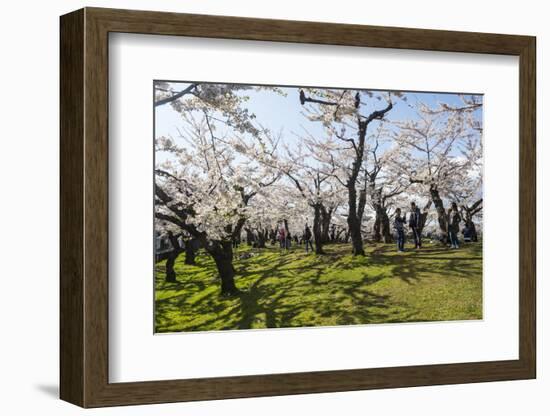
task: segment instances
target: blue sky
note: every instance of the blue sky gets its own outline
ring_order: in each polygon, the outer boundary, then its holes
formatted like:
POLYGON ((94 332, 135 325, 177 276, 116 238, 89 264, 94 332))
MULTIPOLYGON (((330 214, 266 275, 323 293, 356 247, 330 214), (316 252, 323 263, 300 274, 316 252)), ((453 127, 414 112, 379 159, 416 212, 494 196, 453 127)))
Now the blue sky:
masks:
MULTIPOLYGON (((299 93, 300 87, 280 87, 286 96, 280 95, 268 90, 247 90, 242 93, 251 97, 246 106, 250 112, 256 114, 258 120, 265 127, 276 133, 282 129, 285 142, 289 144, 295 139, 293 133, 303 133, 305 129, 313 135, 323 134, 323 128, 321 123, 308 121, 302 114, 303 109, 299 101, 299 93)), ((394 107, 388 114, 387 119, 392 120, 403 121, 408 119, 413 120, 418 118, 413 107, 419 101, 435 107, 440 101, 451 105, 462 105, 459 94, 454 93, 412 92, 405 93, 406 100, 394 100, 394 107)), ((163 136, 178 136, 177 127, 182 125, 179 113, 173 110, 169 104, 156 107, 156 120, 155 133, 156 137, 163 136)), ((185 88, 189 83, 184 82, 170 84, 177 91, 185 88)), ((385 107, 385 102, 378 101, 373 99, 373 110, 385 107)), ((481 118, 481 111, 476 115, 481 118)))

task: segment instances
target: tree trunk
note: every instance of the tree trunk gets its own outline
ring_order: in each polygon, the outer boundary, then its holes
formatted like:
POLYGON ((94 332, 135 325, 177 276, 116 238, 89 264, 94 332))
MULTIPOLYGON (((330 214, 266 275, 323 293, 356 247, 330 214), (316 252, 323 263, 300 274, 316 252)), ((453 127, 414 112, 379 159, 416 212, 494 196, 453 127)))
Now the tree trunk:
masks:
POLYGON ((349 226, 348 229, 347 228, 346 233, 344 237, 344 242, 347 243, 348 243, 350 239, 350 235, 349 226))
POLYGON ((352 242, 352 252, 354 256, 360 255, 363 256, 365 255, 362 238, 361 231, 361 223, 357 215, 356 197, 356 193, 355 184, 348 186, 348 199, 349 211, 347 221, 352 242))
POLYGON ((352 242, 352 254, 355 256, 365 256, 361 232, 360 231, 360 225, 348 220, 348 224, 350 225, 350 235, 352 242))
POLYGON ((463 218, 466 228, 470 230, 471 236, 471 242, 477 242, 478 240, 477 230, 473 221, 474 215, 482 210, 482 205, 483 199, 480 199, 470 206, 462 205, 462 209, 464 210, 465 214, 465 218, 463 218))
POLYGON ((471 241, 473 242, 477 242, 478 240, 477 230, 473 221, 470 220, 469 224, 467 224, 471 229, 471 241))
POLYGON ((332 213, 333 209, 328 209, 323 205, 321 205, 321 240, 323 244, 330 242, 330 225, 332 217, 332 213))
POLYGON ((369 123, 373 120, 383 118, 385 114, 393 108, 391 101, 386 108, 382 110, 375 111, 366 119, 362 119, 358 116, 358 140, 354 144, 354 148, 356 153, 351 172, 347 182, 349 214, 347 220, 352 240, 353 252, 354 256, 360 255, 365 256, 362 238, 361 228, 365 204, 366 204, 366 188, 362 188, 359 198, 359 206, 357 206, 357 192, 356 187, 357 179, 363 163, 366 136, 369 123))
POLYGON ((360 190, 359 199, 357 212, 357 216, 358 218, 360 223, 362 223, 363 218, 367 200, 367 193, 366 189, 362 189, 360 190))
POLYGON ((254 235, 252 231, 248 228, 245 228, 246 235, 246 239, 247 245, 251 246, 253 243, 254 239, 254 235))
POLYGON ((168 256, 166 263, 165 272, 165 281, 167 282, 174 283, 177 281, 176 278, 176 274, 174 269, 174 265, 177 258, 180 252, 174 251, 168 256))
POLYGON ((182 251, 182 249, 179 244, 177 237, 173 235, 171 231, 168 232, 168 237, 172 246, 172 251, 167 254, 167 259, 165 269, 165 281, 168 282, 173 283, 177 281, 175 272, 174 268, 175 262, 177 258, 182 251))
POLYGON ((257 244, 257 248, 265 248, 266 246, 266 235, 262 230, 258 230, 258 237, 257 244))
POLYGON ((196 254, 194 249, 193 248, 192 244, 192 240, 187 240, 185 243, 185 264, 188 265, 194 265, 196 264, 195 260, 196 254))
POLYGON ((430 188, 430 193, 432 201, 433 202, 437 212, 439 228, 440 230, 440 239, 442 243, 446 244, 448 241, 448 235, 447 218, 443 203, 443 202, 436 187, 432 186, 430 188))
POLYGON ((321 205, 322 204, 318 203, 314 205, 314 211, 313 232, 315 244, 315 254, 324 254, 322 247, 323 242, 322 237, 322 213, 321 205))
POLYGON ((360 255, 365 256, 361 232, 362 215, 366 198, 366 193, 360 195, 359 208, 357 205, 357 195, 356 184, 360 168, 363 162, 364 150, 364 146, 368 123, 367 121, 361 121, 358 117, 358 142, 356 146, 356 156, 352 166, 352 171, 347 183, 348 195, 348 208, 349 208, 347 221, 350 235, 352 240, 352 252, 354 256, 360 255))
POLYGON ((392 243, 392 238, 390 228, 390 223, 388 215, 386 209, 380 206, 375 206, 375 221, 373 227, 373 231, 374 241, 377 242, 392 243))
POLYGON ((379 210, 380 212, 381 231, 384 243, 390 243, 392 242, 392 238, 390 230, 390 224, 389 217, 388 217, 386 209, 381 207, 379 210))
POLYGON ((221 295, 233 295, 239 293, 234 280, 235 272, 232 261, 233 261, 233 253, 231 241, 217 241, 212 243, 208 250, 215 262, 221 282, 221 295))
POLYGON ((471 241, 473 242, 477 242, 478 240, 477 230, 473 221, 472 221, 470 216, 469 215, 465 222, 465 226, 471 230, 471 241))
POLYGON ((420 215, 420 223, 418 227, 418 231, 419 235, 422 235, 423 230, 425 226, 427 220, 428 212, 426 211, 427 212, 422 212, 420 215))
POLYGON ((430 199, 428 202, 423 209, 423 210, 420 215, 420 219, 419 223, 418 230, 419 235, 422 235, 425 226, 427 221, 428 214, 428 210, 430 209, 432 202, 430 199))
POLYGON ((378 212, 376 212, 375 220, 373 226, 373 241, 377 243, 381 241, 381 220, 378 214, 378 212))

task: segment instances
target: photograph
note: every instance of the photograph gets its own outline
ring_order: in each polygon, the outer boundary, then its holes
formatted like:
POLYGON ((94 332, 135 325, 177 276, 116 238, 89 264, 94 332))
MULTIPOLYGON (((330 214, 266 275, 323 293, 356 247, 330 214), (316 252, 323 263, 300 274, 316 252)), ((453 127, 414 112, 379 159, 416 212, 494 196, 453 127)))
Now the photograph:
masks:
POLYGON ((354 325, 483 320, 483 94, 472 92, 382 90, 352 87, 267 85, 156 79, 153 83, 154 155, 154 230, 154 333, 318 327, 354 325))

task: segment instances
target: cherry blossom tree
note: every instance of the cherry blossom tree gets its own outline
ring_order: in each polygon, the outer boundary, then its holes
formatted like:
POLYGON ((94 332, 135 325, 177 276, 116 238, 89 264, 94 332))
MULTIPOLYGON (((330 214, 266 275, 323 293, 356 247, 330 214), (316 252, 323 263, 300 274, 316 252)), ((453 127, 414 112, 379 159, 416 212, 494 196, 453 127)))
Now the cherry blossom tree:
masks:
POLYGON ((157 164, 155 171, 155 215, 157 219, 176 227, 193 237, 213 257, 221 279, 221 290, 223 294, 233 294, 238 292, 234 279, 233 254, 232 243, 238 238, 248 218, 254 215, 250 203, 252 198, 263 192, 278 179, 277 175, 259 165, 239 163, 223 135, 218 133, 212 117, 207 110, 201 115, 186 113, 182 115, 185 127, 181 129, 179 138, 159 137, 156 141, 156 153, 165 153, 165 158, 157 164))
MULTIPOLYGON (((337 187, 332 176, 332 172, 312 157, 316 142, 307 140, 301 137, 296 138, 296 144, 283 143, 282 133, 275 138, 266 129, 263 134, 256 137, 257 142, 248 144, 244 143, 242 138, 234 141, 234 148, 246 157, 250 158, 265 166, 278 171, 286 179, 287 187, 283 189, 282 197, 286 204, 290 198, 295 206, 301 206, 295 202, 301 199, 313 212, 313 232, 316 254, 324 254, 322 247, 328 240, 329 231, 332 215, 340 203, 337 187)), ((302 233, 310 217, 306 214, 302 221, 300 228, 294 232, 302 233)), ((288 223, 288 217, 282 209, 279 216, 284 217, 288 223)), ((269 199, 276 200, 278 196, 272 193, 269 199)), ((280 202, 274 201, 275 206, 281 206, 280 202)))
POLYGON ((330 155, 334 164, 339 166, 343 178, 336 176, 342 185, 346 188, 348 196, 348 212, 347 221, 352 243, 352 251, 354 255, 365 255, 361 228, 366 200, 366 189, 358 184, 366 150, 367 131, 370 124, 384 119, 385 115, 393 108, 391 93, 383 94, 365 90, 341 90, 308 88, 300 91, 299 95, 300 103, 306 107, 306 114, 310 120, 323 123, 328 135, 336 139, 326 146, 339 150, 338 155, 330 155), (375 108, 371 103, 385 100, 386 104, 375 108), (335 145, 335 140, 339 141, 340 145, 335 145))
POLYGON ((375 216, 373 223, 373 241, 378 242, 382 241, 386 243, 392 242, 392 236, 388 209, 401 202, 397 199, 409 188, 410 184, 396 167, 400 165, 401 153, 400 149, 392 146, 391 132, 386 128, 385 123, 380 123, 377 129, 367 139, 366 151, 361 172, 363 183, 359 199, 360 205, 364 208, 365 201, 367 201, 375 216))
POLYGON ((443 199, 459 203, 464 202, 465 194, 471 196, 481 193, 481 163, 482 155, 481 128, 473 113, 481 106, 470 107, 466 110, 442 104, 434 108, 421 103, 417 107, 417 118, 393 122, 398 129, 394 137, 396 144, 402 151, 401 160, 398 167, 411 184, 421 185, 417 190, 422 194, 427 193, 437 213, 440 236, 440 240, 447 241, 447 216, 443 199))
POLYGON ((159 82, 155 84, 155 107, 169 106, 181 116, 178 134, 156 137, 155 196, 156 228, 169 238, 174 250, 166 255, 166 279, 173 282, 176 277, 173 268, 177 256, 184 251, 191 262, 195 254, 191 240, 213 258, 220 276, 222 294, 233 294, 239 292, 235 283, 234 244, 244 234, 259 249, 265 248, 278 224, 283 224, 294 235, 302 235, 306 223, 312 225, 316 254, 324 254, 323 246, 332 241, 350 241, 353 255, 365 255, 363 240, 371 230, 374 241, 390 242, 392 238, 390 221, 397 207, 404 208, 413 200, 423 207, 421 228, 430 220, 436 218, 441 240, 447 237, 446 203, 457 202, 466 225, 474 227, 482 213, 482 149, 480 112, 483 104, 478 96, 461 96, 459 104, 437 103, 429 106, 421 102, 409 105, 415 114, 392 110, 401 99, 405 101, 404 93, 371 91, 304 88, 297 91, 299 101, 292 97, 285 103, 303 114, 305 123, 316 126, 310 131, 274 134, 268 120, 259 120, 248 104, 252 91, 268 90, 276 94, 285 94, 277 88, 227 84, 159 82), (388 119, 393 114, 399 114, 397 120, 388 119))

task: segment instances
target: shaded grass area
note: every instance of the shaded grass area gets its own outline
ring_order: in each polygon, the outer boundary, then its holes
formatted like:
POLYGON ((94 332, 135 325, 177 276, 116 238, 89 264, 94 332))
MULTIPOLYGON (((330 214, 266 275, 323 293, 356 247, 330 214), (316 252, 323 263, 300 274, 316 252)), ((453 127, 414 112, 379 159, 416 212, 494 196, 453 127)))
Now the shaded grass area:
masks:
POLYGON ((178 258, 175 267, 178 282, 165 283, 165 262, 157 264, 155 282, 155 332, 166 332, 343 325, 381 323, 482 319, 482 243, 473 243, 454 250, 429 244, 420 251, 409 250, 403 253, 396 252, 394 245, 377 244, 366 247, 367 257, 352 257, 349 245, 326 245, 326 255, 318 256, 305 253, 302 247, 294 247, 290 252, 281 254, 278 248, 254 249, 243 247, 238 250, 238 255, 247 252, 254 254, 249 259, 235 259, 236 283, 243 293, 235 297, 224 297, 220 295, 219 279, 212 258, 202 253, 196 257, 197 266, 184 265, 184 255, 178 258))

